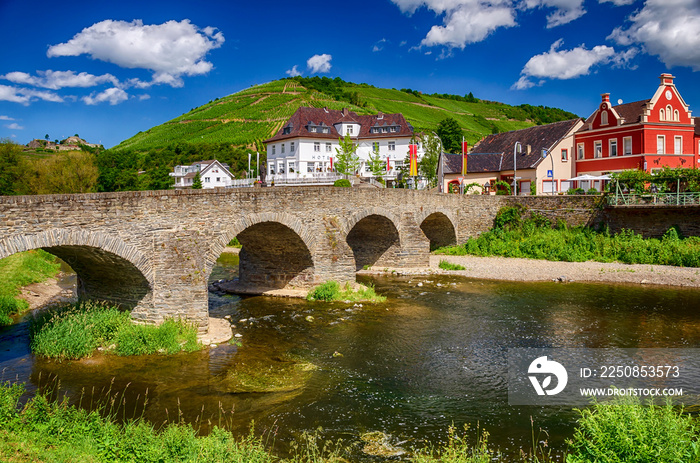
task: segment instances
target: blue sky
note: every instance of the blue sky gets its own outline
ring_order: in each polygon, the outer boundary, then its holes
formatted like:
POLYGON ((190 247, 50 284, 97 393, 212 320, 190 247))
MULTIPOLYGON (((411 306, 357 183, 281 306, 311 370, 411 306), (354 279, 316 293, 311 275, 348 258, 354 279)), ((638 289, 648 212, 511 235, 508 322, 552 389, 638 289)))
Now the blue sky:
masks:
POLYGON ((29 0, 0 0, 0 136, 23 144, 48 133, 53 141, 77 133, 86 140, 111 147, 132 135, 173 118, 208 101, 257 84, 295 74, 328 76, 390 88, 411 88, 430 93, 474 94, 478 98, 508 103, 556 106, 586 117, 597 107, 602 92, 609 92, 613 101, 629 102, 652 97, 662 72, 671 72, 685 101, 700 115, 700 0, 382 0, 349 2, 328 2, 146 1, 95 2, 91 1, 40 2, 29 0))

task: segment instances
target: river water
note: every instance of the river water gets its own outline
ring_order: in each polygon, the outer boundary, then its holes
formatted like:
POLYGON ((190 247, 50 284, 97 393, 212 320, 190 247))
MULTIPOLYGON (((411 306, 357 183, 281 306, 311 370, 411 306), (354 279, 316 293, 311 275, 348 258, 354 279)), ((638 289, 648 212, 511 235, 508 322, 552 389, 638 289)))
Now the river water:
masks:
MULTIPOLYGON (((247 433, 254 420, 256 434, 265 434, 281 454, 303 431, 318 432, 323 439, 342 439, 351 449, 351 459, 372 459, 360 452, 359 435, 372 431, 386 432, 393 444, 408 449, 443 442, 450 424, 478 426, 490 433, 489 442, 509 459, 532 448, 532 430, 558 455, 565 447, 565 439, 572 435, 578 413, 570 407, 509 406, 507 399, 507 348, 522 347, 700 347, 700 291, 687 289, 595 284, 496 282, 445 276, 359 278, 375 285, 377 292, 388 297, 383 304, 324 303, 282 298, 221 296, 211 295, 210 310, 214 316, 231 316, 240 345, 227 344, 189 354, 124 358, 102 354, 83 361, 59 363, 35 358, 29 353, 26 323, 0 329, 0 367, 3 379, 26 381, 32 390, 55 376, 73 401, 103 396, 107 388, 125 398, 123 416, 142 415, 157 425, 182 418, 206 432, 211 424, 222 424, 239 434, 247 433), (256 392, 255 378, 242 386, 239 379, 262 372, 273 378, 280 371, 289 383, 274 383, 277 392, 256 392)), ((212 279, 234 276, 237 262, 231 257, 215 270, 212 279)))

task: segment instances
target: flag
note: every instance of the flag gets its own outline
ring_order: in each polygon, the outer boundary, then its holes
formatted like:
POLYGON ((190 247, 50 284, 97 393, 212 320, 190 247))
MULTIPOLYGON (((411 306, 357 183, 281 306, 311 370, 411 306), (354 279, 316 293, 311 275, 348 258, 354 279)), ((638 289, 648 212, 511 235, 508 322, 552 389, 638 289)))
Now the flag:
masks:
POLYGON ((333 171, 333 158, 332 156, 328 159, 330 159, 330 170, 333 171))
POLYGON ((409 147, 409 157, 410 161, 409 176, 418 176, 417 155, 417 145, 412 143, 409 147))
POLYGON ((465 141, 463 136, 462 149, 463 158, 462 167, 462 176, 466 176, 467 174, 467 161, 468 143, 465 141))
POLYGON ((388 155, 387 158, 386 170, 388 173, 391 169, 390 162, 390 158, 388 155))

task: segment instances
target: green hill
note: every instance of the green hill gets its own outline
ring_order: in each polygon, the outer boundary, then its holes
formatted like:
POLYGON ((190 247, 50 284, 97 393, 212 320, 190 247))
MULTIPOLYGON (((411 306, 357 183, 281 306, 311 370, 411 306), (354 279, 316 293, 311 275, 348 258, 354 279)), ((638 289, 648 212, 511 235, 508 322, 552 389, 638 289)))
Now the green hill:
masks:
POLYGON ((166 147, 179 142, 198 144, 217 144, 224 143, 237 146, 256 145, 262 151, 262 141, 272 136, 300 106, 325 107, 338 110, 346 107, 360 114, 371 114, 380 111, 387 113, 402 113, 417 131, 433 131, 441 120, 451 117, 457 120, 468 142, 472 144, 491 133, 514 130, 538 124, 570 119, 578 116, 559 109, 526 105, 514 106, 477 99, 470 95, 461 96, 442 94, 427 95, 410 89, 397 90, 377 88, 370 85, 349 83, 340 79, 294 77, 262 84, 210 102, 168 122, 139 133, 116 146, 115 150, 147 151, 166 147))

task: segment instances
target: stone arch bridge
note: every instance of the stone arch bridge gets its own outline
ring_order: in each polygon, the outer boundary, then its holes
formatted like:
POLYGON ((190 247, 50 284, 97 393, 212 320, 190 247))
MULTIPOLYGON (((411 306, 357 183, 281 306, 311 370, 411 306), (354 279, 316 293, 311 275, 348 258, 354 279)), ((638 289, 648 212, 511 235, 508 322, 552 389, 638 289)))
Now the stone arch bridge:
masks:
POLYGON ((504 204, 504 198, 488 197, 463 198, 409 190, 298 187, 286 188, 130 192, 71 195, 0 197, 0 259, 20 251, 41 248, 63 259, 77 272, 81 296, 109 301, 134 308, 133 318, 155 324, 167 317, 182 317, 197 323, 201 330, 206 330, 208 321, 208 278, 217 259, 229 241, 237 236, 243 246, 240 255, 240 283, 255 291, 296 287, 307 288, 329 280, 354 281, 356 271, 367 265, 394 267, 427 267, 431 247, 460 243, 479 231, 491 228, 496 211, 504 204))

